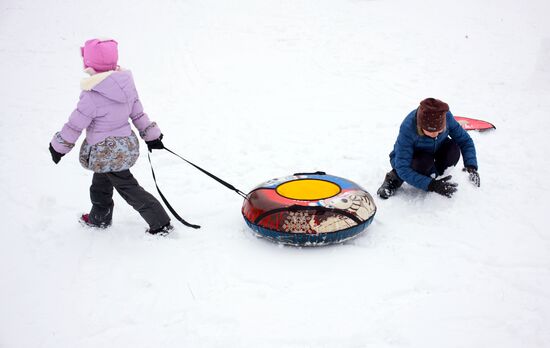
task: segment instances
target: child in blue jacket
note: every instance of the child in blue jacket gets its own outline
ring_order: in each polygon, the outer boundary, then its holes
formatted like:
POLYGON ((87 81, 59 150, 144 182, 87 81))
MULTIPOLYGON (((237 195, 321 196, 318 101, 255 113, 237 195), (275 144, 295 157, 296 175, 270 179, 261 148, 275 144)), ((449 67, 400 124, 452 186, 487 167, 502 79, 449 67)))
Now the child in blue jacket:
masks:
POLYGON ((449 167, 456 165, 462 152, 465 169, 469 174, 469 178, 476 186, 480 186, 475 146, 472 139, 454 118, 447 104, 437 99, 427 98, 421 102, 418 108, 410 113, 401 124, 398 136, 393 149, 389 156, 392 170, 386 174, 384 182, 376 193, 382 198, 386 199, 393 195, 404 181, 413 186, 426 191, 435 192, 450 198, 456 192, 458 184, 450 181, 451 175, 437 179, 449 167))

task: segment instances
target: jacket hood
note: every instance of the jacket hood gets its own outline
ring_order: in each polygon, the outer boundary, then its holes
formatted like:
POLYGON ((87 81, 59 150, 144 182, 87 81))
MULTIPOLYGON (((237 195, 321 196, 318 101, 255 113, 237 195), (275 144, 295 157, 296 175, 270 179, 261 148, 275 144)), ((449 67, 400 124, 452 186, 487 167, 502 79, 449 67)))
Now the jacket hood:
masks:
POLYGON ((125 90, 133 85, 133 80, 130 71, 108 71, 101 73, 95 74, 81 81, 81 89, 85 91, 94 91, 102 95, 107 98, 120 103, 124 103, 129 99, 125 90))

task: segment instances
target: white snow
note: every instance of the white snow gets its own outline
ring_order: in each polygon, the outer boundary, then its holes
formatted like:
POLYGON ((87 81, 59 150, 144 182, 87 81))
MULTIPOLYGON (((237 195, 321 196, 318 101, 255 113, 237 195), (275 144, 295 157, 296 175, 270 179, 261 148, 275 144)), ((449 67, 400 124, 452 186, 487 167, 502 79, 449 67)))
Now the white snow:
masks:
MULTIPOLYGON (((0 163, 1 217, 0 248, 0 348, 39 347, 493 347, 550 347, 550 235, 547 228, 550 160, 547 151, 550 122, 550 2, 543 0, 408 1, 402 0, 135 1, 3 0, 0 4, 0 163), (98 231, 80 227, 76 218, 90 208, 88 189, 93 175, 80 167, 76 149, 54 166, 47 149, 52 134, 61 128, 78 100, 82 68, 78 47, 89 37, 110 36, 120 41, 120 64, 132 70, 146 111, 161 127, 168 147, 247 192, 265 180, 298 172, 321 170, 355 181, 374 195, 389 167, 388 157, 402 119, 426 96, 446 100, 455 114, 488 120, 497 126, 497 131, 471 134, 476 142, 482 187, 471 186, 460 165, 448 171, 461 186, 453 199, 421 192, 407 185, 388 201, 376 200, 378 211, 371 226, 357 238, 342 245, 319 248, 283 247, 253 236, 239 213, 243 199, 165 151, 152 153, 160 187, 182 217, 203 226, 199 231, 186 228, 174 220, 176 232, 167 239, 145 235, 145 221, 115 193, 114 226, 98 231)), ((142 142, 142 156, 132 171, 145 188, 157 196, 142 142)))

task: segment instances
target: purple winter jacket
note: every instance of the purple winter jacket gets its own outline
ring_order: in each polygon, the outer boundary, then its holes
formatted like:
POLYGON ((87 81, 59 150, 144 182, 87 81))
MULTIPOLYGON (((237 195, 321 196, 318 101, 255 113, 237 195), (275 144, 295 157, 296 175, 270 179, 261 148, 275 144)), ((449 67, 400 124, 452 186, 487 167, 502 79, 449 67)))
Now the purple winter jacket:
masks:
POLYGON ((141 103, 130 71, 110 71, 100 73, 83 80, 81 84, 82 90, 77 107, 70 116, 68 121, 63 127, 61 131, 55 134, 51 142, 52 147, 61 154, 66 154, 73 148, 82 131, 86 129, 86 143, 91 146, 95 145, 109 137, 128 137, 133 134, 128 120, 131 119, 134 125, 139 131, 141 137, 146 141, 155 140, 162 134, 156 123, 152 122, 144 111, 141 103))

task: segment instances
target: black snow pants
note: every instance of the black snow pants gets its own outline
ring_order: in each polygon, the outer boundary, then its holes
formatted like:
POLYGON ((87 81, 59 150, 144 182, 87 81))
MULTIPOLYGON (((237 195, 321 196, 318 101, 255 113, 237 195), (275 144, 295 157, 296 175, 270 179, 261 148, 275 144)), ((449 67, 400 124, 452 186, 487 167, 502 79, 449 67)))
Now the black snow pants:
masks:
POLYGON ((414 151, 411 167, 417 172, 427 176, 431 175, 433 173, 437 173, 437 175, 442 175, 447 168, 456 165, 460 157, 460 149, 456 142, 450 138, 447 138, 442 144, 435 154, 422 151, 414 151))
POLYGON ((111 223, 114 205, 112 197, 113 195, 113 188, 115 188, 125 201, 137 211, 149 225, 150 229, 157 229, 169 223, 170 219, 166 212, 160 203, 156 198, 141 187, 128 169, 120 172, 94 173, 90 190, 90 196, 92 204, 92 208, 89 215, 90 222, 96 225, 106 224, 107 225, 111 223))

